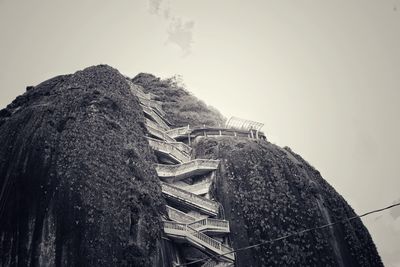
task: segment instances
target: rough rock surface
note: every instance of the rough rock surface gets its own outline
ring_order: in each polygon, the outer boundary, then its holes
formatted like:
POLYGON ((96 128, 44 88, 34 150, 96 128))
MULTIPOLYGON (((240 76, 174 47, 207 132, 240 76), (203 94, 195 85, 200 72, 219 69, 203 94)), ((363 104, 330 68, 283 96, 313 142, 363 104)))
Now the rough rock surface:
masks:
MULTIPOLYGON (((165 212, 164 202, 153 165, 154 157, 145 138, 144 118, 138 100, 132 93, 126 79, 117 71, 107 66, 95 66, 70 75, 56 77, 30 89, 0 113, 0 266, 171 266, 171 245, 162 238, 161 214, 165 212)), ((201 138, 194 143, 196 158, 220 158, 222 162, 213 191, 214 197, 223 204, 226 217, 231 223, 231 243, 235 249, 272 239, 296 231, 340 220, 354 215, 353 211, 343 198, 325 181, 315 169, 288 148, 283 149, 267 142, 227 138, 201 138)), ((359 219, 333 227, 307 233, 253 249, 238 252, 236 266, 383 266, 368 232, 359 219)), ((221 114, 197 99, 171 80, 165 81, 148 74, 140 74, 132 80, 143 86, 147 92, 153 92, 162 103, 168 119, 177 126, 192 125, 220 125, 223 121, 221 114)))
POLYGON ((125 78, 117 71, 106 65, 87 68, 72 75, 59 76, 44 82, 20 96, 11 104, 0 112, 0 213, 0 266, 109 266, 122 265, 141 266, 158 262, 157 242, 162 231, 160 217, 165 208, 157 176, 152 164, 154 157, 144 137, 144 118, 138 100, 131 92, 125 78))
MULTIPOLYGON (((281 148, 265 141, 257 141, 229 138, 202 138, 195 144, 196 158, 220 158, 222 165, 217 180, 214 186, 214 194, 224 207, 226 219, 231 222, 231 239, 233 248, 235 249, 268 241, 298 231, 319 226, 354 216, 354 212, 342 197, 321 177, 320 173, 288 148, 281 148)), ((261 246, 261 247, 237 252, 236 266, 363 266, 383 266, 374 244, 367 230, 359 219, 327 228, 313 231, 261 246)))
MULTIPOLYGON (((231 223, 231 240, 233 248, 237 249, 283 236, 297 231, 316 227, 333 222, 341 221, 356 214, 347 203, 321 176, 319 172, 289 148, 282 148, 265 141, 255 141, 230 137, 203 138, 194 143, 195 158, 221 159, 221 165, 213 191, 214 196, 224 207, 226 219, 231 223)), ((236 267, 265 266, 383 266, 375 246, 367 230, 359 219, 331 227, 306 233, 256 248, 237 252, 236 267)), ((146 90, 155 94, 162 100, 175 99, 171 95, 183 102, 185 92, 175 84, 148 74, 140 74, 132 80, 143 86, 146 90)), ((210 119, 209 125, 219 125, 220 120, 213 109, 203 106, 194 108, 201 116, 210 119)), ((167 116, 173 117, 184 104, 176 106, 167 103, 167 116)), ((179 120, 194 126, 200 123, 198 116, 188 116, 179 120)))

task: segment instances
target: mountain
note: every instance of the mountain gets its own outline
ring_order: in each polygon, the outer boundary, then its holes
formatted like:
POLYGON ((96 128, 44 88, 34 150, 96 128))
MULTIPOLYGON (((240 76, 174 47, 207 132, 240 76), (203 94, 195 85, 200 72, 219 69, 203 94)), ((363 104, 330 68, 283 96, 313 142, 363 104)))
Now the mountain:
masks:
POLYGON ((90 67, 72 75, 59 76, 42 83, 18 97, 5 109, 1 110, 0 131, 1 237, 1 266, 99 266, 124 265, 128 262, 149 262, 161 233, 161 222, 158 215, 165 209, 155 170, 152 166, 153 156, 144 136, 144 118, 137 99, 131 93, 125 78, 115 70, 106 66, 90 67))
POLYGON ((253 130, 228 129, 223 126, 225 119, 216 109, 208 106, 191 94, 175 79, 161 79, 149 74, 142 73, 130 80, 109 66, 99 65, 68 75, 58 76, 28 89, 26 93, 18 97, 0 113, 0 266, 168 266, 196 261, 192 266, 318 266, 383 266, 370 235, 359 219, 296 235, 255 248, 233 252, 243 247, 274 239, 298 231, 345 219, 356 214, 343 198, 322 178, 319 172, 289 148, 281 148, 267 141, 263 132, 253 136, 253 130))

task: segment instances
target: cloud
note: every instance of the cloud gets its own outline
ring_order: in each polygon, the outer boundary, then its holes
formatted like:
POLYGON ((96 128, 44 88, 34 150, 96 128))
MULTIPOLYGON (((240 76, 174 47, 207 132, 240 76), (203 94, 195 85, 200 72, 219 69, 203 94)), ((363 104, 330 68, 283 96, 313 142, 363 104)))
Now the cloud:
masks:
POLYGON ((170 13, 170 9, 169 8, 165 8, 163 12, 164 18, 164 19, 169 20, 171 16, 170 13))
POLYGON ((163 0, 149 0, 149 10, 150 14, 159 14, 160 9, 162 1, 163 0))
POLYGON ((184 56, 190 55, 193 42, 193 37, 194 21, 190 20, 184 21, 181 17, 173 15, 169 6, 169 3, 162 0, 149 0, 149 13, 153 15, 157 15, 167 21, 167 39, 166 44, 173 44, 180 48, 184 56))
POLYGON ((181 19, 179 18, 174 18, 170 25, 168 32, 168 38, 167 42, 170 43, 176 44, 177 46, 181 48, 184 53, 185 56, 189 54, 190 54, 193 41, 193 35, 194 21, 188 21, 183 23, 181 19))

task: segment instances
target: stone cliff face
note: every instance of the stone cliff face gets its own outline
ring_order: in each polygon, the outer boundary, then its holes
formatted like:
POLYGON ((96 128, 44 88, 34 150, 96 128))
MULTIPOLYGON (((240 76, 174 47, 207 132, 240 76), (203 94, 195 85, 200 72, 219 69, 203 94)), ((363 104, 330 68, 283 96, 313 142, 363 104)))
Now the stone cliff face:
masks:
MULTIPOLYGON (((107 66, 95 66, 70 75, 56 77, 33 88, 0 112, 0 266, 172 266, 171 245, 161 238, 163 233, 161 218, 165 213, 165 203, 153 163, 156 159, 146 140, 145 119, 137 97, 132 93, 129 81, 115 70, 107 66)), ((198 137, 193 143, 194 157, 220 159, 221 163, 213 185, 212 196, 223 205, 225 216, 231 223, 230 242, 235 249, 265 241, 296 231, 351 217, 355 213, 346 202, 320 175, 315 169, 288 148, 281 148, 268 142, 229 137, 198 137)), ((257 248, 237 252, 235 266, 383 266, 368 232, 359 219, 351 222, 293 237, 257 248)), ((168 120, 176 126, 200 125, 219 126, 225 121, 220 113, 204 104, 171 80, 162 80, 152 75, 140 74, 132 81, 143 86, 145 91, 155 94, 162 103, 168 120)))
MULTIPOLYGON (((214 198, 224 206, 226 219, 230 221, 232 247, 236 249, 266 241, 297 231, 312 228, 354 216, 354 211, 338 193, 321 177, 320 173, 289 148, 281 148, 268 142, 228 137, 210 138, 200 137, 193 144, 196 158, 221 159, 221 164, 213 190, 214 198)), ((253 249, 237 252, 235 266, 383 266, 372 239, 360 220, 354 220, 349 223, 338 224, 332 227, 307 233, 253 249)), ((159 95, 160 99, 174 92, 181 92, 180 87, 148 74, 140 74, 132 80, 137 81, 149 92, 159 95)), ((205 108, 202 112, 210 114, 210 125, 219 125, 220 121, 214 110, 205 108)), ((186 119, 182 124, 199 125, 198 117, 194 116, 186 119)), ((166 113, 171 116, 186 110, 183 104, 166 113)), ((180 94, 174 99, 183 99, 180 94)))
MULTIPOLYGON (((287 147, 283 149, 270 143, 263 141, 236 140, 231 138, 204 138, 197 140, 195 145, 196 157, 218 158, 223 162, 214 187, 214 196, 224 205, 226 218, 231 221, 232 245, 236 249, 266 241, 289 234, 293 232, 315 227, 354 216, 354 212, 342 197, 321 177, 320 173, 287 147)), ((360 220, 354 220, 348 223, 339 224, 329 228, 314 231, 298 235, 257 248, 238 252, 236 266, 383 266, 374 244, 367 230, 360 220)))
POLYGON ((126 265, 141 266, 156 261, 156 246, 161 234, 160 214, 164 208, 163 200, 155 171, 152 167, 153 155, 144 137, 144 119, 137 99, 131 92, 125 78, 115 70, 106 66, 97 66, 69 75, 56 77, 37 86, 18 98, 0 113, 0 187, 1 191, 0 244, 0 266, 105 266, 126 265))

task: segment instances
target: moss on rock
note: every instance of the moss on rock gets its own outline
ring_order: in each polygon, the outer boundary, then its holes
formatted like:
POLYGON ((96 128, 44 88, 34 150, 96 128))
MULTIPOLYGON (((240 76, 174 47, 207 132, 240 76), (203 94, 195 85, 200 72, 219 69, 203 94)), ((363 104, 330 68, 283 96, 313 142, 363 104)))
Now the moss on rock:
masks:
MULTIPOLYGON (((137 97, 133 95, 125 77, 113 68, 103 65, 88 68, 71 75, 58 76, 33 87, 0 112, 0 266, 171 266, 174 258, 174 245, 169 241, 161 239, 162 227, 160 215, 165 212, 165 204, 153 164, 156 160, 145 138, 145 121, 137 97)), ((266 241, 298 231, 345 219, 356 214, 343 198, 321 177, 320 173, 288 148, 281 148, 265 141, 257 141, 231 137, 203 138, 194 141, 194 151, 197 158, 221 159, 221 164, 212 194, 224 207, 226 218, 231 222, 231 245, 236 249, 266 241)), ((359 219, 332 227, 298 235, 253 249, 237 252, 236 266, 383 266, 368 231, 359 219)), ((139 74, 132 81, 143 86, 146 92, 152 92, 162 103, 168 119, 176 126, 221 125, 225 119, 219 112, 207 106, 189 93, 173 79, 162 80, 150 74, 139 74)))
MULTIPOLYGON (((231 235, 232 244, 235 249, 264 242, 299 231, 352 217, 355 213, 342 197, 321 177, 320 173, 288 148, 283 149, 265 141, 255 141, 228 137, 226 138, 200 138, 195 144, 196 158, 212 158, 221 160, 221 168, 214 186, 214 197, 224 205, 226 218, 231 222, 231 235)), ((361 221, 357 219, 349 223, 340 224, 330 228, 309 232, 271 243, 252 249, 238 252, 236 266, 376 266, 383 266, 374 244, 367 230, 363 225, 361 221)))
POLYGON ((169 79, 160 79, 151 74, 141 73, 132 79, 134 83, 143 87, 145 91, 156 95, 156 100, 162 102, 162 106, 166 114, 166 118, 176 127, 191 125, 192 126, 200 126, 204 125, 211 126, 221 126, 225 124, 225 119, 218 110, 210 106, 208 106, 202 101, 198 99, 185 89, 174 77, 169 79))
POLYGON ((116 70, 107 66, 94 66, 71 75, 59 76, 42 83, 20 96, 5 109, 0 112, 0 183, 1 189, 0 266, 144 266, 152 264, 157 250, 156 243, 162 232, 160 217, 165 208, 158 179, 152 164, 154 157, 144 136, 144 118, 137 98, 131 93, 125 78, 116 70))

